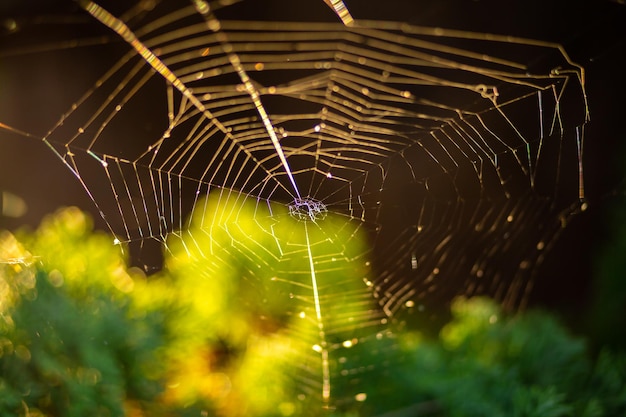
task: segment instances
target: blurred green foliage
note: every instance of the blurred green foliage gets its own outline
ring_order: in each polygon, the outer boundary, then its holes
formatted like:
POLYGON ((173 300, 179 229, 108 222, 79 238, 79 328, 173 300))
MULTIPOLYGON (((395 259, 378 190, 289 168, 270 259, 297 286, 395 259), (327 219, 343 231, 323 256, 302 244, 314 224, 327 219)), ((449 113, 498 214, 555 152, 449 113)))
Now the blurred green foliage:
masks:
MULTIPOLYGON (((459 299, 452 304, 452 320, 442 329, 438 338, 428 338, 416 332, 391 332, 392 326, 368 335, 361 334, 332 352, 331 369, 355 370, 331 379, 331 410, 305 400, 306 388, 321 385, 321 369, 310 360, 317 357, 307 336, 314 326, 296 315, 300 308, 289 296, 298 277, 290 277, 287 287, 273 287, 274 272, 307 270, 295 259, 282 266, 271 252, 272 236, 291 233, 292 223, 281 226, 258 224, 259 213, 239 211, 234 219, 229 208, 212 206, 213 220, 195 219, 189 237, 172 243, 164 272, 148 278, 139 270, 128 267, 108 235, 94 233, 89 219, 77 209, 65 209, 48 218, 35 233, 0 233, 0 415, 41 416, 298 416, 302 415, 353 416, 470 416, 585 417, 626 415, 626 355, 603 350, 597 358, 590 357, 585 342, 570 335, 550 314, 536 312, 507 316, 491 301, 483 298, 459 299), (304 366, 320 373, 316 381, 300 381, 292 375, 304 366), (283 232, 263 233, 265 227, 284 227, 283 232), (212 245, 216 246, 210 253, 201 249, 212 245), (203 231, 218 226, 209 236, 203 231)), ((337 317, 331 326, 339 326, 342 313, 359 314, 359 310, 337 306, 337 317)), ((335 334, 340 340, 360 331, 353 325, 335 334)), ((347 227, 344 235, 334 235, 335 241, 352 238, 356 232, 347 227)), ((337 250, 314 245, 320 258, 337 250)), ((337 291, 348 294, 352 288, 347 283, 337 291)), ((326 237, 310 235, 311 241, 322 242, 326 237)), ((337 272, 319 279, 337 280, 337 272)), ((347 271, 351 264, 347 261, 340 271, 347 271)))
POLYGON ((416 391, 429 393, 431 398, 442 404, 444 416, 476 416, 495 415, 518 416, 609 416, 626 415, 626 369, 623 356, 615 357, 606 352, 594 364, 589 356, 584 342, 571 336, 554 318, 546 313, 533 312, 512 317, 504 316, 494 303, 486 299, 475 298, 470 300, 460 299, 453 304, 453 320, 443 328, 439 341, 414 349, 414 369, 427 370, 414 380, 416 391))
POLYGON ((132 289, 134 271, 127 271, 117 248, 113 247, 105 236, 92 234, 88 219, 76 209, 68 209, 45 221, 35 235, 25 234, 19 241, 6 231, 0 237, 1 262, 0 267, 0 343, 2 347, 0 362, 0 415, 103 416, 123 414, 126 405, 133 401, 150 401, 160 392, 160 382, 149 378, 146 371, 154 359, 154 348, 164 342, 162 326, 158 317, 138 317, 131 314, 129 293, 132 289))

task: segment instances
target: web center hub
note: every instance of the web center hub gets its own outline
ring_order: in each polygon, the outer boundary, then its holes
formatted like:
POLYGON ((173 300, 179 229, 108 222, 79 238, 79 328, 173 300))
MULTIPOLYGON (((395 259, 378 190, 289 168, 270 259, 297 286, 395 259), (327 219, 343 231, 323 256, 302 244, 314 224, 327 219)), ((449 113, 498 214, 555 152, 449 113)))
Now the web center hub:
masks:
POLYGON ((311 221, 316 222, 324 219, 328 212, 325 204, 318 200, 307 197, 305 198, 296 198, 293 202, 289 204, 289 214, 293 217, 300 221, 311 221))

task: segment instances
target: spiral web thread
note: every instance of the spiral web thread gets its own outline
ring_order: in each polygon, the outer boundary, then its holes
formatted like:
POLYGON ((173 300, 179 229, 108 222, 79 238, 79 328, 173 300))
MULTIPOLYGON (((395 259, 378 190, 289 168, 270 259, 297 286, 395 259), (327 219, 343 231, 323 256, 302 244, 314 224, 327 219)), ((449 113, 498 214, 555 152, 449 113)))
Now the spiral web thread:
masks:
MULTIPOLYGON (((290 294, 289 314, 311 321, 311 328, 293 327, 303 365, 293 371, 303 397, 318 398, 325 408, 342 399, 333 396, 335 381, 348 376, 354 379, 381 365, 346 362, 342 350, 393 334, 394 328, 456 295, 489 294, 513 309, 523 305, 532 286, 532 275, 572 215, 585 208, 582 164, 584 125, 588 118, 583 69, 572 62, 559 45, 525 39, 412 26, 394 22, 359 21, 344 13, 343 23, 234 20, 228 16, 237 5, 198 1, 179 9, 167 3, 139 3, 117 17, 96 3, 86 1, 80 6, 92 16, 75 24, 96 27, 99 36, 58 48, 79 64, 88 55, 105 54, 104 71, 44 136, 2 122, 1 129, 43 140, 62 160, 86 189, 118 243, 158 241, 168 249, 168 239, 182 239, 190 256, 205 257, 208 263, 220 263, 218 252, 244 253, 258 268, 271 270, 271 280, 256 279, 264 291, 290 294), (232 237, 230 248, 199 244, 218 230, 232 237), (276 226, 290 217, 299 221, 300 235, 279 234, 276 226), (239 225, 240 214, 250 205, 254 206, 255 232, 239 225), (207 218, 202 239, 188 232, 192 217, 207 218), (218 216, 207 211, 209 196, 228 209, 218 216), (358 236, 365 236, 367 245, 358 244, 358 236)), ((343 2, 326 2, 337 11, 343 2)))

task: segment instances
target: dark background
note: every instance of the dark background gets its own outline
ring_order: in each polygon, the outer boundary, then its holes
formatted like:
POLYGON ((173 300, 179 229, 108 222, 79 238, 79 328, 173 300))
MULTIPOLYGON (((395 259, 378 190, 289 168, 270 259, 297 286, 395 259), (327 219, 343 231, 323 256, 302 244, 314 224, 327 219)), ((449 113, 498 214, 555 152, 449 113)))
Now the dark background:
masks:
MULTIPOLYGON (((625 117, 626 7, 622 2, 604 0, 568 1, 434 0, 426 1, 403 0, 365 1, 345 1, 354 16, 361 19, 400 20, 413 24, 511 35, 560 43, 574 61, 585 67, 591 120, 586 127, 584 155, 585 183, 589 209, 574 219, 544 263, 536 279, 530 305, 547 307, 558 311, 575 327, 580 329, 593 298, 597 256, 610 244, 612 232, 618 228, 611 214, 623 209, 622 200, 624 188, 624 143, 626 139, 625 117)), ((20 218, 0 217, 0 228, 15 229, 24 225, 35 227, 43 216, 62 206, 75 205, 91 212, 98 228, 104 226, 81 185, 42 142, 0 128, 0 190, 19 196, 27 205, 27 213, 20 218)), ((11 57, 0 54, 0 123, 10 123, 6 116, 16 108, 21 109, 20 97, 46 87, 46 78, 35 65, 27 69, 18 83, 3 76, 2 68, 11 57)), ((79 8, 71 1, 3 0, 0 9, 3 35, 10 30, 10 20, 74 11, 79 8)), ((283 1, 277 11, 291 19, 328 20, 333 12, 320 0, 283 1)), ((51 126, 39 122, 47 118, 40 116, 48 110, 46 102, 39 102, 11 126, 29 132, 43 135, 51 126)), ((254 1, 233 7, 234 12, 258 16, 271 16, 273 12, 254 7, 254 1)), ((66 95, 70 103, 76 99, 71 86, 56 86, 52 94, 66 95)), ((6 44, 7 36, 0 36, 0 51, 13 47, 6 44)), ((85 62, 86 67, 97 69, 97 63, 85 62)), ((49 112, 58 116, 64 109, 49 112)))

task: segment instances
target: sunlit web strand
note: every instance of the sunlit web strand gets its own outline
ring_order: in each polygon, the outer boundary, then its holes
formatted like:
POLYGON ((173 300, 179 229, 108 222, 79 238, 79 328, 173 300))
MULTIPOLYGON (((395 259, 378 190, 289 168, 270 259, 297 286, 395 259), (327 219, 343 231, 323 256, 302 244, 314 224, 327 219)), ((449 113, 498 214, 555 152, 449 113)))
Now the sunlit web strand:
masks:
POLYGON ((341 20, 346 26, 350 26, 354 24, 354 20, 348 9, 345 4, 342 0, 323 0, 338 16, 341 20))
MULTIPOLYGON (((515 44, 542 47, 558 50, 561 55, 566 61, 570 65, 576 70, 557 70, 553 71, 553 75, 557 75, 567 73, 574 73, 582 87, 581 92, 583 94, 586 108, 588 111, 588 104, 586 92, 584 88, 585 84, 585 71, 583 66, 573 61, 562 45, 556 43, 534 39, 488 33, 473 32, 460 30, 437 28, 403 25, 401 30, 405 33, 415 35, 425 35, 439 37, 444 36, 453 38, 473 40, 481 40, 493 42, 498 42, 506 44, 515 44)), ((381 29, 388 29, 392 30, 397 29, 397 22, 371 21, 364 22, 370 24, 381 29)), ((589 121, 589 114, 587 110, 585 120, 589 121)))

